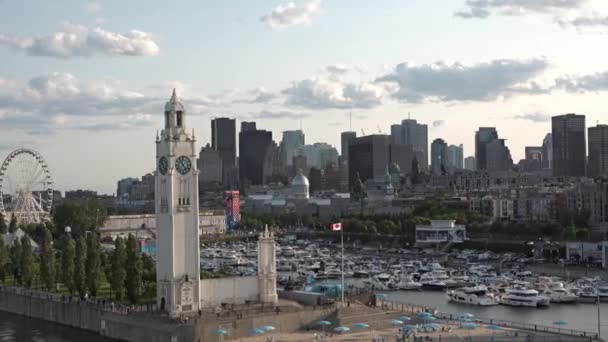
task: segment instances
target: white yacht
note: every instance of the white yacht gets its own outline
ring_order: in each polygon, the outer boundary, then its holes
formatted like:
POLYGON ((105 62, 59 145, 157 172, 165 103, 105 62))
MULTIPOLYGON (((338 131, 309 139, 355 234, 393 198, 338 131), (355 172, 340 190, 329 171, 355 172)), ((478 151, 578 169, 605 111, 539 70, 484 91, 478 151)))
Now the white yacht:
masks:
POLYGON ((281 255, 285 257, 294 257, 295 255, 295 251, 292 247, 288 246, 287 246, 283 248, 282 247, 281 255))
POLYGON ((599 295, 601 303, 602 302, 608 302, 608 285, 601 285, 597 286, 598 295, 599 295))
POLYGON ((422 284, 424 289, 437 290, 444 290, 447 286, 446 282, 449 278, 446 272, 442 270, 434 270, 434 271, 423 274, 420 279, 420 283, 422 284))
POLYGON ((474 305, 486 306, 490 306, 499 304, 497 298, 491 293, 488 290, 485 285, 476 285, 478 286, 466 287, 460 289, 452 290, 448 291, 447 296, 448 296, 448 300, 456 302, 474 305))
POLYGON ((546 286, 538 291, 543 295, 549 297, 550 301, 554 303, 574 303, 577 301, 578 297, 566 289, 561 282, 552 282, 545 285, 546 286))
POLYGON ((402 276, 399 281, 394 284, 394 287, 400 290, 417 290, 421 289, 423 285, 419 282, 417 282, 410 276, 402 276))
POLYGON ((518 287, 506 289, 506 293, 501 297, 500 304, 512 306, 537 307, 549 306, 550 302, 549 298, 540 295, 538 291, 531 289, 527 289, 518 287))
POLYGON ((590 303, 596 303, 598 298, 598 292, 596 288, 592 286, 583 286, 579 289, 581 290, 578 300, 581 302, 590 303))

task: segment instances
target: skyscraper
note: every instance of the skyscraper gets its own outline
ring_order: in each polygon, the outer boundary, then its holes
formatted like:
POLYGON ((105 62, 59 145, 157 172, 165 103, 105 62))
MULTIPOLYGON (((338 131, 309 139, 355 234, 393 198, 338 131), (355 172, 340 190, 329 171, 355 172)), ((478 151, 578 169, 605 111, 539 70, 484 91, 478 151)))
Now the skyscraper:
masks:
POLYGON ((505 143, 505 139, 495 139, 485 144, 486 170, 490 172, 497 171, 505 171, 513 168, 513 164, 511 154, 509 149, 505 143))
POLYGON ((233 187, 236 182, 236 123, 235 119, 225 118, 216 118, 211 121, 211 148, 217 151, 222 162, 222 178, 221 182, 227 187, 233 187))
POLYGON ((498 138, 498 134, 495 127, 480 127, 475 136, 475 150, 476 166, 476 170, 487 170, 486 145, 490 142, 498 138))
POLYGON ((428 127, 424 124, 418 124, 416 120, 408 119, 402 120, 401 124, 393 125, 391 127, 391 143, 396 144, 401 144, 412 145, 414 150, 422 152, 424 160, 418 160, 420 170, 425 172, 428 168, 428 127))
POLYGON ((272 132, 264 130, 257 130, 254 122, 249 123, 243 122, 241 131, 239 134, 239 176, 242 188, 248 185, 261 185, 265 183, 270 167, 268 166, 269 160, 269 154, 272 153, 272 132))
POLYGON ((435 139, 431 145, 431 170, 432 174, 437 175, 441 175, 446 174, 447 170, 447 143, 442 139, 435 139))
POLYGON ((553 176, 569 176, 574 177, 581 176, 585 176, 586 153, 585 130, 585 115, 566 114, 552 117, 552 137, 553 159, 553 176))
POLYGON ((357 138, 350 143, 348 155, 349 155, 349 187, 352 188, 357 172, 363 182, 369 180, 382 180, 386 172, 386 169, 390 162, 389 153, 389 136, 385 135, 370 135, 357 138))
POLYGON ((463 168, 464 153, 463 152, 463 145, 462 144, 458 145, 449 145, 447 148, 447 160, 446 165, 450 171, 458 170, 462 170, 463 168))
POLYGON ((476 160, 474 156, 469 156, 464 159, 464 168, 467 170, 471 171, 475 171, 476 169, 476 160))
POLYGON ((357 136, 356 132, 350 131, 346 131, 341 133, 341 155, 343 159, 347 161, 348 159, 348 151, 350 143, 354 140, 357 136))
POLYGON ((542 149, 542 169, 552 169, 553 165, 553 157, 552 138, 552 134, 548 133, 543 140, 542 149))
POLYGON ((608 177, 608 125, 598 125, 595 127, 590 127, 588 130, 588 146, 589 150, 588 167, 588 176, 591 177, 601 177, 599 176, 608 177))
POLYGON ((293 157, 297 155, 298 149, 305 144, 305 137, 304 133, 300 130, 293 130, 289 131, 284 131, 281 143, 281 147, 282 157, 285 160, 286 166, 293 166, 293 157))

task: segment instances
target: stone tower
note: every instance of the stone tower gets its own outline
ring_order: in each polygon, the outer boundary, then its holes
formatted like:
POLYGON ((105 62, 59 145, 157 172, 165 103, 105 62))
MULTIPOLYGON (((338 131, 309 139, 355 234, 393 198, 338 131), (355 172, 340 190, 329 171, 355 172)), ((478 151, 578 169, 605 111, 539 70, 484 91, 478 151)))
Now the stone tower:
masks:
POLYGON ((278 298, 276 286, 277 277, 276 268, 276 246, 274 234, 268 231, 268 227, 266 226, 265 231, 259 236, 258 247, 258 278, 259 300, 263 303, 271 303, 275 305, 278 304, 278 298))
POLYGON ((200 299, 199 287, 200 283, 200 263, 198 189, 198 173, 196 159, 196 142, 193 131, 188 132, 186 128, 186 111, 173 89, 172 98, 165 104, 164 119, 164 127, 156 139, 155 206, 157 229, 157 255, 156 262, 157 284, 157 303, 160 308, 173 316, 198 310, 200 299))

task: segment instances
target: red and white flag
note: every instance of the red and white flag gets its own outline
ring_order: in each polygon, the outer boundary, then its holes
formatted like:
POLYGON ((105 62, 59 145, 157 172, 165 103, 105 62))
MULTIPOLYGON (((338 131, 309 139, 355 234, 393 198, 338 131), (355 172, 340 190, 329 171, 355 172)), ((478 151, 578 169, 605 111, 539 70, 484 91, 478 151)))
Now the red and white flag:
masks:
POLYGON ((342 229, 342 223, 340 222, 338 223, 329 224, 329 230, 332 231, 341 231, 342 229))

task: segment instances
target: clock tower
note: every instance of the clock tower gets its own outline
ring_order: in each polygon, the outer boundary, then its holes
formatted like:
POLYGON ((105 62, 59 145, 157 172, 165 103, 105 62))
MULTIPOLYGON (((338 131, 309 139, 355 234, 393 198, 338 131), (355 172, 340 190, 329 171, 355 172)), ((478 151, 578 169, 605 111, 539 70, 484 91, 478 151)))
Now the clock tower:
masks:
POLYGON ((198 310, 200 303, 200 266, 198 176, 194 130, 186 131, 186 110, 173 91, 171 99, 166 103, 164 113, 164 127, 156 139, 155 203, 157 244, 156 261, 157 285, 157 303, 160 308, 173 316, 198 310))

